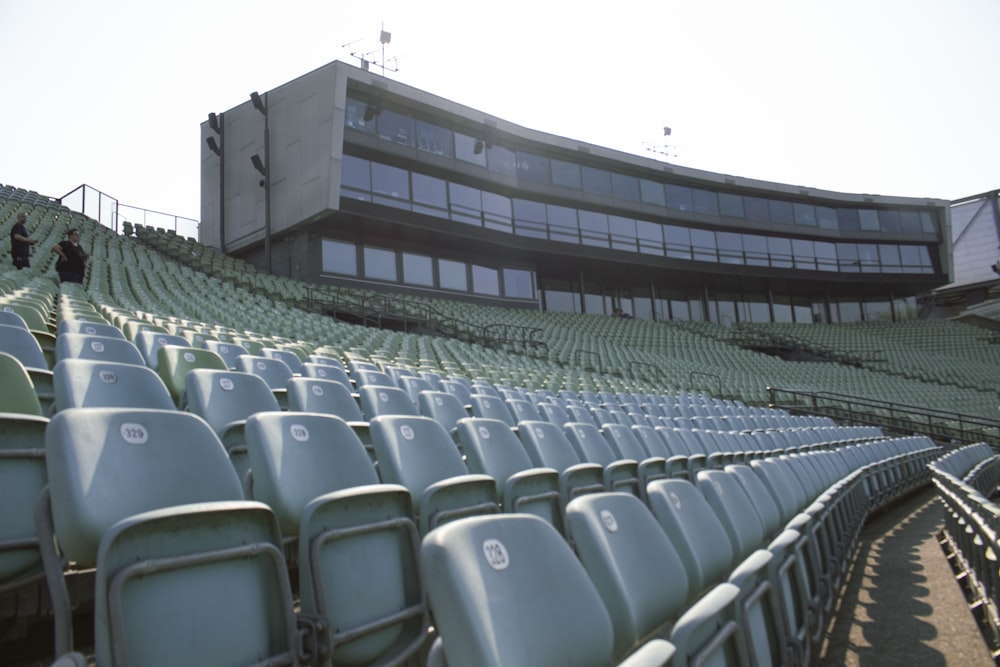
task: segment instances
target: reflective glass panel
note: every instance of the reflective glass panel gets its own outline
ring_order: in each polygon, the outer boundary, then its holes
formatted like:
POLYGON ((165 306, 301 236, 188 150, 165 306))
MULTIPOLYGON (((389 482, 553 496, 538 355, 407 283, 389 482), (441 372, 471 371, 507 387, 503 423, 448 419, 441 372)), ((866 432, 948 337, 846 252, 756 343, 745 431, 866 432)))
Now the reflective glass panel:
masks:
POLYGON ((552 182, 548 158, 525 152, 518 152, 516 157, 517 175, 519 182, 548 185, 552 182))
POLYGON ((793 224, 794 220, 792 203, 780 200, 769 200, 769 206, 770 218, 772 222, 780 224, 793 224))
POLYGON ((664 256, 663 235, 663 226, 657 223, 641 220, 636 220, 636 229, 640 253, 664 256))
POLYGON ((582 186, 580 167, 578 164, 558 160, 554 158, 550 160, 550 166, 553 185, 581 190, 582 186))
POLYGON ((816 206, 815 208, 817 221, 820 228, 829 229, 838 229, 837 214, 835 209, 827 207, 816 206))
POLYGON ((862 209, 858 211, 860 223, 860 228, 865 231, 879 231, 880 229, 878 215, 877 211, 869 209, 862 209))
POLYGON ((350 155, 344 155, 342 165, 342 196, 363 201, 371 201, 370 193, 371 189, 371 183, 370 162, 350 155))
POLYGON ((535 238, 547 238, 547 218, 545 205, 536 201, 520 199, 513 199, 515 234, 535 238))
POLYGON ((769 201, 766 199, 748 196, 743 197, 746 215, 746 219, 759 222, 770 222, 769 201))
POLYGON ((358 276, 357 263, 357 250, 354 244, 324 239, 321 246, 322 258, 322 271, 351 276, 358 276))
POLYGON ((692 189, 692 196, 695 212, 713 216, 718 216, 720 212, 717 194, 708 190, 692 189))
POLYGON ((452 182, 449 185, 449 192, 451 219, 460 222, 477 226, 482 225, 482 213, 481 190, 452 182))
POLYGON ((416 123, 417 139, 417 146, 420 150, 444 157, 453 158, 454 152, 453 133, 449 130, 427 122, 418 120, 416 123))
POLYGON ((364 277, 370 279, 389 281, 396 282, 397 278, 396 256, 394 251, 386 249, 369 246, 363 247, 364 267, 364 277))
POLYGON ((777 268, 791 268, 793 264, 791 240, 787 238, 777 237, 767 237, 768 249, 770 256, 771 266, 777 268))
POLYGON ((608 224, 608 216, 605 214, 591 211, 579 210, 579 221, 582 243, 586 245, 606 248, 610 247, 610 242, 608 224))
POLYGON ((817 226, 815 208, 811 205, 799 203, 793 203, 793 210, 794 218, 796 224, 808 226, 817 226))
POLYGON ((486 166, 486 150, 480 145, 480 152, 476 153, 475 148, 478 140, 470 136, 456 132, 452 135, 454 136, 455 156, 461 160, 484 167, 486 166))
POLYGON ((637 248, 635 220, 628 218, 617 216, 608 216, 610 236, 612 249, 636 252, 637 248))
POLYGON ((692 258, 692 254, 690 230, 688 228, 671 225, 664 225, 663 230, 666 252, 666 256, 671 258, 689 260, 692 258))
POLYGON ((500 296, 499 275, 499 271, 495 268, 473 264, 471 267, 473 287, 473 293, 481 295, 500 296))
POLYGON ((378 129, 377 133, 380 139, 407 146, 416 147, 415 120, 412 118, 387 109, 377 116, 376 121, 378 129))
POLYGON ((466 292, 468 289, 468 282, 465 263, 461 262, 443 259, 438 259, 438 263, 439 283, 441 288, 449 290, 466 292))
POLYGON ((840 208, 836 210, 839 229, 843 231, 856 231, 861 229, 858 211, 855 209, 840 208))
POLYGON ((372 180, 373 202, 405 209, 410 209, 409 172, 403 169, 373 162, 372 167, 372 180))
POLYGON ((514 178, 517 176, 516 163, 515 154, 510 150, 501 146, 494 146, 487 149, 487 164, 490 171, 494 173, 514 178))
POLYGON ((403 282, 410 285, 429 286, 434 286, 433 267, 433 262, 432 257, 410 253, 402 253, 403 275, 403 282))
POLYGON ((607 170, 599 169, 584 165, 581 167, 583 188, 588 193, 606 196, 612 196, 612 192, 610 174, 607 170))
POLYGON ((613 196, 618 199, 636 202, 640 201, 640 195, 639 182, 637 178, 632 176, 616 173, 611 173, 613 196))
POLYGON ((661 206, 665 206, 666 202, 663 184, 658 182, 645 179, 640 179, 640 192, 641 198, 644 203, 661 206))
POLYGON ((709 230, 695 229, 691 229, 690 232, 694 260, 700 261, 717 262, 717 257, 715 239, 715 233, 709 230))
POLYGON ((415 172, 411 174, 413 206, 413 211, 444 218, 448 217, 448 208, 447 185, 444 180, 415 172))
POLYGON ((744 218, 743 197, 739 195, 727 193, 719 193, 718 196, 720 215, 728 217, 740 218, 744 218))
POLYGON ((691 188, 683 186, 667 184, 665 187, 666 191, 667 203, 668 208, 683 211, 694 211, 693 197, 691 188))
POLYGON ((769 266, 769 261, 767 241, 766 237, 756 235, 746 234, 743 237, 743 243, 745 258, 745 264, 752 266, 769 266))
POLYGON ((512 220, 511 201, 508 197, 490 192, 482 191, 482 201, 484 224, 487 228, 508 233, 512 233, 512 220))
POLYGON ((503 268, 504 286, 504 296, 508 298, 515 298, 532 299, 535 297, 533 284, 533 275, 531 271, 519 269, 503 268))
POLYGON ((546 208, 549 230, 549 236, 550 240, 579 244, 579 229, 576 216, 577 211, 573 208, 547 204, 546 208))

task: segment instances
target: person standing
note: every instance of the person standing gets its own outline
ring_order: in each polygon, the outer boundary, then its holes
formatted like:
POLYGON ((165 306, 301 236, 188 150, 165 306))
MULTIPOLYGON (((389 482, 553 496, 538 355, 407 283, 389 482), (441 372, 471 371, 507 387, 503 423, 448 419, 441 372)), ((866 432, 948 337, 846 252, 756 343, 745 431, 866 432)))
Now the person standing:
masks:
POLYGON ((11 242, 11 253, 14 266, 19 270, 26 267, 30 267, 30 247, 37 243, 37 239, 31 238, 26 227, 27 216, 25 212, 20 212, 17 217, 17 221, 13 227, 10 234, 11 242))
POLYGON ((58 254, 60 258, 57 262, 56 269, 62 282, 82 283, 88 255, 79 244, 80 238, 80 231, 74 227, 67 232, 67 239, 53 246, 52 251, 58 254))

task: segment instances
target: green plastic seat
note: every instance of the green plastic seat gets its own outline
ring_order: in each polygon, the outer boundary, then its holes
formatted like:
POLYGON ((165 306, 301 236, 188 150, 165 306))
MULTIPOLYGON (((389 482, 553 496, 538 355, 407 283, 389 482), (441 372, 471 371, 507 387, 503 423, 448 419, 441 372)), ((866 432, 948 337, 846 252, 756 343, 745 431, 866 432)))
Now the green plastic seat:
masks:
POLYGON ((212 351, 204 348, 172 345, 168 344, 160 347, 157 352, 157 372, 170 393, 172 399, 177 407, 186 408, 185 383, 188 372, 196 368, 218 370, 228 370, 226 363, 219 355, 212 351))
POLYGON ((145 365, 145 360, 135 345, 129 341, 123 338, 91 334, 67 332, 59 335, 56 340, 55 355, 57 362, 68 358, 102 360, 100 361, 145 365))
POLYGON ((615 640, 612 622, 599 593, 565 540, 550 524, 537 517, 524 514, 506 514, 494 516, 469 517, 446 524, 425 536, 421 548, 421 570, 439 638, 431 655, 440 650, 448 665, 545 667, 560 664, 582 667, 615 664, 640 665, 668 664, 674 651, 670 642, 654 638, 620 663, 615 660, 615 640))

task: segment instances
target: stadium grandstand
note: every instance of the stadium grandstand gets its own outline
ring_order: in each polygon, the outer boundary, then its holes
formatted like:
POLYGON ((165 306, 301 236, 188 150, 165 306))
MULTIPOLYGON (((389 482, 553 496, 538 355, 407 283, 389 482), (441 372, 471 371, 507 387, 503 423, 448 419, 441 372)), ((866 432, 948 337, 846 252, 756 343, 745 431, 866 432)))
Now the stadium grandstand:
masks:
POLYGON ((36 243, 29 268, 14 269, 7 244, 0 257, 0 663, 15 665, 688 665, 995 664, 1000 648, 998 533, 1000 337, 991 275, 999 225, 996 191, 957 202, 827 192, 697 171, 529 130, 337 61, 208 119, 202 126, 202 217, 196 229, 172 216, 149 218, 88 187, 59 198, 0 184, 0 230, 8 237, 21 212, 36 243), (59 282, 51 248, 76 227, 90 256, 82 283, 59 282))

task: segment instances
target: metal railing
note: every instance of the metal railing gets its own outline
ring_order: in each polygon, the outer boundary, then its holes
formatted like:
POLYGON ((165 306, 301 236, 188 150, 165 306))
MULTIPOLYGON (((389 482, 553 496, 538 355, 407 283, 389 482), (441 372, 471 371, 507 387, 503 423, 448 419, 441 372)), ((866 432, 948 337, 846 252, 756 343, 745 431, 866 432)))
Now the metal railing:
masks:
POLYGON ((964 414, 830 392, 811 392, 768 387, 770 406, 794 412, 827 416, 839 420, 874 425, 904 433, 921 433, 935 439, 964 444, 986 442, 1000 449, 1000 421, 964 414))
POLYGON ((59 199, 60 203, 71 210, 82 213, 119 234, 123 233, 127 223, 156 227, 171 231, 179 235, 198 239, 200 222, 196 220, 179 215, 155 211, 139 207, 122 204, 117 199, 83 183, 59 199))

